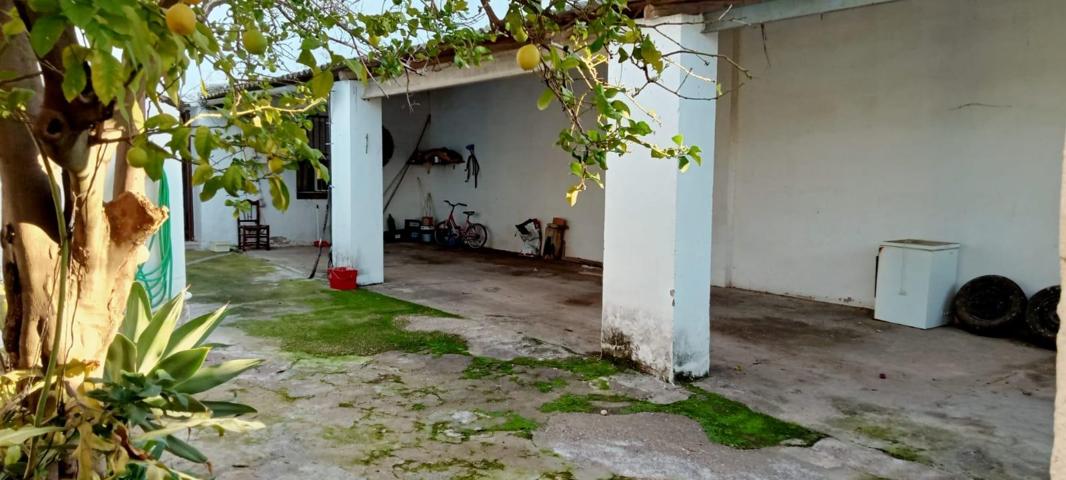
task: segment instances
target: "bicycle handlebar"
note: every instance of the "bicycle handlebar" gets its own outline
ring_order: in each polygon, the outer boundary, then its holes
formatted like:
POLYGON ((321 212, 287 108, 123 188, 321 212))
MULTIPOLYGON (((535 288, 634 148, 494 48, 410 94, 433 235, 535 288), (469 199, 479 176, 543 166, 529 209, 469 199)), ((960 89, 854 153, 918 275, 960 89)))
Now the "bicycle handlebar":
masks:
POLYGON ((467 207, 468 205, 464 203, 454 203, 450 201, 446 200, 444 200, 445 203, 454 208, 454 207, 458 206, 467 207))

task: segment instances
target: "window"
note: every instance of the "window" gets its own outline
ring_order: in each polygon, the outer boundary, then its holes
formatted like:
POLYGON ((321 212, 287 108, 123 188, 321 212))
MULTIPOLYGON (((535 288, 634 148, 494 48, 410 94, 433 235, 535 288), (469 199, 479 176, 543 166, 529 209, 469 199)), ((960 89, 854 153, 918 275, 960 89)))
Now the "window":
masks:
MULTIPOLYGON (((327 198, 329 183, 316 177, 316 173, 313 166, 308 162, 301 162, 297 171, 296 186, 296 199, 323 199, 327 198)), ((311 147, 316 149, 323 153, 322 163, 328 171, 331 166, 330 157, 329 126, 328 115, 316 115, 311 117, 312 127, 308 134, 309 143, 311 147)))

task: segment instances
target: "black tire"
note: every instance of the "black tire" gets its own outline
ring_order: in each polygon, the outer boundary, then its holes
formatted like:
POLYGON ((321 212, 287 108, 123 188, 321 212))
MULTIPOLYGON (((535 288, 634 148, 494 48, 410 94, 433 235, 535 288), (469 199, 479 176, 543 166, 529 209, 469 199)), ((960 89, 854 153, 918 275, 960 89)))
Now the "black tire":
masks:
POLYGON ((447 222, 439 222, 434 231, 434 237, 435 241, 439 246, 446 247, 452 247, 458 245, 459 235, 457 229, 450 227, 447 222))
POLYGON ((487 229, 484 225, 477 223, 473 223, 467 230, 463 239, 464 244, 469 248, 474 249, 478 249, 482 247, 487 243, 488 235, 487 229))
POLYGON ((1039 291, 1029 300, 1025 317, 1026 336, 1035 344, 1050 349, 1056 349, 1056 337, 1060 323, 1056 309, 1060 298, 1060 286, 1052 286, 1039 291))
POLYGON ((1006 277, 995 275, 986 275, 971 280, 961 287, 953 300, 953 311, 956 322, 963 329, 975 334, 989 336, 1000 336, 1017 332, 1025 315, 1026 297, 1021 288, 1014 282, 1006 277))
POLYGON ((382 152, 383 166, 388 164, 393 155, 395 147, 394 140, 388 128, 382 127, 382 152))

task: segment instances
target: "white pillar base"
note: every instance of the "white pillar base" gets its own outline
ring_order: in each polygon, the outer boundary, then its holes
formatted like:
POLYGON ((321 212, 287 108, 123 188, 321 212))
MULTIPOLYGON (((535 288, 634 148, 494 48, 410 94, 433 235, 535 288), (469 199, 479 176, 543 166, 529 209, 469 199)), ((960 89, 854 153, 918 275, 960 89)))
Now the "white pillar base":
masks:
MULTIPOLYGON (((677 161, 652 158, 648 150, 636 148, 626 155, 610 159, 606 179, 603 297, 601 345, 604 354, 669 381, 705 376, 710 367, 710 305, 712 198, 714 162, 715 106, 714 101, 687 100, 658 87, 647 87, 636 99, 659 116, 652 142, 668 146, 677 132, 683 135, 686 143, 698 145, 702 151, 702 165, 691 165, 685 173, 678 170, 677 161)), ((717 53, 717 34, 702 34, 697 17, 675 16, 655 20, 663 23, 660 31, 695 51, 717 53)), ((659 82, 689 98, 714 97, 715 85, 671 65, 659 82)), ((686 55, 677 60, 699 77, 714 79, 718 75, 715 59, 686 55)), ((642 86, 645 73, 628 65, 611 65, 610 80, 625 85, 642 86)), ((656 44, 665 51, 676 49, 676 45, 654 32, 656 44)))

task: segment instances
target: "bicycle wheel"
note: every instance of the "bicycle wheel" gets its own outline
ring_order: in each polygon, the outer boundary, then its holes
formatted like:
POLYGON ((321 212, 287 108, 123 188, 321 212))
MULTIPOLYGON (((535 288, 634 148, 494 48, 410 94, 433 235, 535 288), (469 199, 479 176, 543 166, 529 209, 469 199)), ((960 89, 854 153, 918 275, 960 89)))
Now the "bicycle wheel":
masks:
POLYGON ((456 246, 458 243, 459 232, 454 226, 445 221, 438 223, 434 232, 434 238, 437 244, 444 247, 449 247, 456 246))
POLYGON ((468 248, 475 249, 481 248, 487 243, 488 235, 487 229, 481 224, 475 223, 470 225, 470 226, 465 233, 463 241, 468 248))

